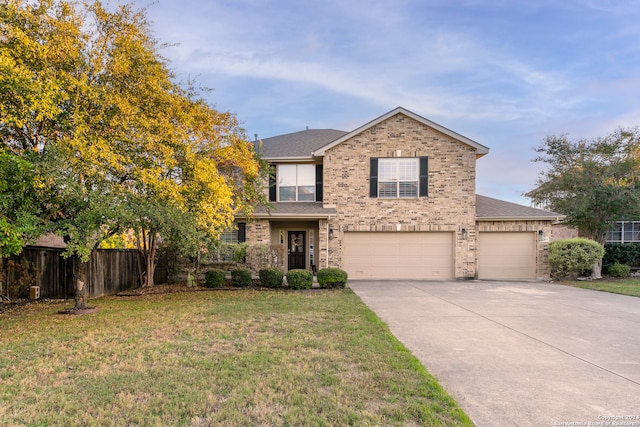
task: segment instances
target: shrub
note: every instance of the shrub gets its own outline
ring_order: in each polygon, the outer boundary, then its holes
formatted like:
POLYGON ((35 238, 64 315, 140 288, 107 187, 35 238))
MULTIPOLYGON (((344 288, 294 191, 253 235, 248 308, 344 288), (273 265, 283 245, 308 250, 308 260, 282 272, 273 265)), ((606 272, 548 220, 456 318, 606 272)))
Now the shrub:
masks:
POLYGON ((608 272, 611 276, 618 277, 625 277, 629 276, 630 272, 630 268, 628 265, 617 263, 615 263, 608 268, 608 272))
POLYGON ((233 247, 233 261, 240 263, 242 263, 246 262, 247 254, 248 243, 244 242, 236 244, 233 247))
POLYGON ((549 263, 551 267, 551 273, 554 278, 561 279, 576 276, 584 271, 591 269, 596 262, 602 259, 604 252, 604 246, 592 240, 583 238, 571 238, 551 242, 549 245, 549 263))
POLYGON ((288 271, 286 275, 287 281, 289 288, 294 289, 309 289, 312 287, 313 279, 313 273, 310 271, 302 269, 293 269, 288 271))
POLYGON ((321 288, 343 288, 346 286, 348 275, 344 270, 337 268, 323 268, 325 269, 320 269, 317 273, 318 282, 321 288))
POLYGON ((222 287, 225 282, 225 272, 221 270, 210 270, 205 273, 205 285, 210 288, 215 288, 222 287))
POLYGON ((272 267, 259 270, 259 277, 261 282, 264 287, 271 288, 277 288, 281 287, 284 275, 283 270, 276 267, 272 267))
POLYGON ((613 265, 617 263, 635 267, 640 267, 640 243, 607 243, 605 246, 605 254, 603 258, 603 270, 606 271, 613 265))
POLYGON ((262 269, 273 268, 278 267, 280 260, 284 259, 284 250, 282 245, 254 244, 246 247, 245 254, 246 258, 246 262, 250 264, 255 268, 259 270, 262 269))
POLYGON ((251 271, 246 268, 239 268, 231 271, 231 279, 233 286, 240 287, 248 287, 251 283, 251 271))
POLYGON ((6 296, 9 299, 14 298, 24 298, 29 296, 29 292, 30 286, 36 286, 42 275, 42 271, 36 268, 33 263, 28 261, 25 257, 17 261, 10 260, 6 261, 6 268, 5 272, 0 271, 0 284, 4 281, 6 296))

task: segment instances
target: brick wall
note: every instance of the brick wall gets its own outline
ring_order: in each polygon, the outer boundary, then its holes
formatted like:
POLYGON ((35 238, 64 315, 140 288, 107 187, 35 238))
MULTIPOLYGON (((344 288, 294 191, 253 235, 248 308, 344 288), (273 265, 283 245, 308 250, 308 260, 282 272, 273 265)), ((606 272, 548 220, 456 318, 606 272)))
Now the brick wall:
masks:
POLYGON ((473 277, 475 273, 475 245, 473 239, 462 240, 459 232, 464 227, 470 235, 475 236, 475 170, 476 150, 406 116, 398 114, 381 123, 326 151, 324 161, 324 206, 335 206, 337 214, 329 223, 335 234, 329 242, 329 266, 342 267, 343 231, 456 231, 455 277, 473 277), (369 197, 370 157, 416 157, 429 156, 429 197, 406 199, 382 199, 369 197))

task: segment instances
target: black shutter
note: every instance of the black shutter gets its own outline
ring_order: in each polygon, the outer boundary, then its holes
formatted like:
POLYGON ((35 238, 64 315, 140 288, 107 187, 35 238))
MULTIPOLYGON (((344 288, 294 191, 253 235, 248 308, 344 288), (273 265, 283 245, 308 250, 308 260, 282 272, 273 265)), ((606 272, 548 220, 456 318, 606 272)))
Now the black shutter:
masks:
POLYGON ((316 187, 316 201, 322 201, 323 199, 323 165, 318 163, 315 167, 316 187))
POLYGON ((372 157, 370 160, 370 197, 377 197, 378 191, 378 158, 372 157))
POLYGON ((277 201, 277 197, 276 176, 276 167, 271 165, 271 169, 269 175, 269 202, 273 202, 277 201))
POLYGON ((428 197, 428 157, 419 157, 419 197, 428 197))
POLYGON ((241 243, 246 242, 246 223, 237 223, 238 229, 238 243, 241 243))

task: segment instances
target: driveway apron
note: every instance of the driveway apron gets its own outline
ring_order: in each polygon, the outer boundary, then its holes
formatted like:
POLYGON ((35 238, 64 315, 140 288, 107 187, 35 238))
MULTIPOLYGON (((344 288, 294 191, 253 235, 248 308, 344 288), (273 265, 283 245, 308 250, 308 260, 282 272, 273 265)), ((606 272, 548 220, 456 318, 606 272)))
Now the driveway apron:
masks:
POLYGON ((447 282, 393 281, 350 281, 349 286, 390 328, 392 332, 440 382, 478 426, 640 426, 640 298, 612 294, 538 282, 494 282, 472 281, 447 282))

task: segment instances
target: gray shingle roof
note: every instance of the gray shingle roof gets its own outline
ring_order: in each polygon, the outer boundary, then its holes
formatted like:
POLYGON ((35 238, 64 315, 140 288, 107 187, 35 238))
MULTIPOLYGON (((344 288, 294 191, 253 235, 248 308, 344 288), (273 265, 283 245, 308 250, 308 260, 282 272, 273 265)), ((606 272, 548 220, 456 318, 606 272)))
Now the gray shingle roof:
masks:
POLYGON ((556 220, 565 216, 561 214, 552 212, 513 203, 480 195, 476 195, 476 218, 479 220, 490 220, 494 219, 498 220, 515 219, 531 219, 536 220, 549 219, 556 220))
POLYGON ((306 130, 273 137, 262 139, 262 146, 260 151, 259 141, 254 143, 257 151, 261 152, 262 157, 266 159, 307 157, 311 158, 311 153, 316 150, 345 135, 348 132, 332 129, 308 129, 306 130))
POLYGON ((322 202, 270 202, 273 208, 268 213, 266 207, 261 206, 256 209, 255 216, 260 217, 292 217, 327 218, 336 214, 336 208, 324 208, 322 202))

